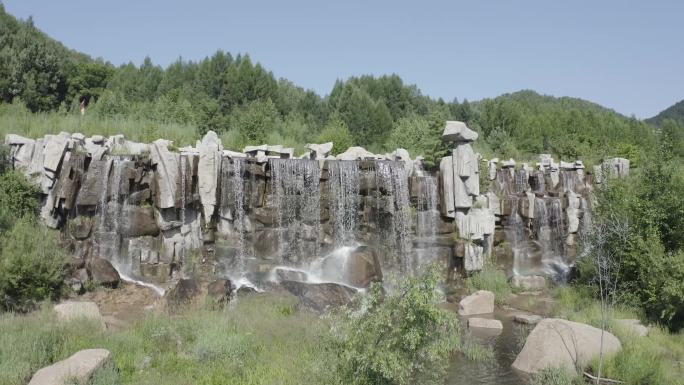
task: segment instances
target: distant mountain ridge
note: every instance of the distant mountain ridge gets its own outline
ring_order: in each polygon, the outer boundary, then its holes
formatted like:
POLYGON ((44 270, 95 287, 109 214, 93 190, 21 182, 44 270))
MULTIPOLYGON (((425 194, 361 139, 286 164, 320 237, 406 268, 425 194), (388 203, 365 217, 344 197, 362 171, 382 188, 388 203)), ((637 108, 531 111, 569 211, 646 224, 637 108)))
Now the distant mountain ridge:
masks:
POLYGON ((662 111, 653 117, 644 120, 647 122, 653 124, 657 126, 661 126, 663 122, 667 119, 672 119, 676 121, 681 124, 684 124, 684 99, 678 102, 662 111))

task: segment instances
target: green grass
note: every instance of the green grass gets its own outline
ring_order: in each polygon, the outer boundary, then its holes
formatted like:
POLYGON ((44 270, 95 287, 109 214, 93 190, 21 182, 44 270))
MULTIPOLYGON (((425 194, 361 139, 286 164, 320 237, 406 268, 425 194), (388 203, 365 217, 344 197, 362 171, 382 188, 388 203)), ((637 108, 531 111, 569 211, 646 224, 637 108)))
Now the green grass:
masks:
POLYGON ((73 133, 79 132, 87 136, 96 135, 108 136, 118 134, 122 134, 129 140, 148 143, 160 138, 172 140, 179 147, 190 145, 194 145, 196 140, 200 139, 198 128, 194 126, 172 123, 161 123, 156 121, 128 118, 113 118, 101 117, 95 114, 87 114, 83 116, 76 114, 60 112, 50 112, 32 113, 21 105, 17 103, 13 104, 0 103, 0 135, 4 139, 6 135, 11 133, 33 138, 41 137, 47 134, 57 134, 62 131, 73 133))
POLYGON ((35 370, 67 357, 79 350, 89 348, 106 348, 112 352, 119 370, 118 378, 106 371, 91 381, 95 384, 282 384, 326 384, 335 382, 335 354, 328 343, 330 338, 328 321, 310 314, 291 311, 296 301, 293 297, 272 294, 242 298, 223 312, 194 308, 175 316, 161 315, 151 316, 128 329, 118 332, 100 331, 95 324, 83 320, 67 323, 57 322, 50 311, 41 311, 25 316, 6 314, 0 316, 0 377, 0 383, 10 385, 26 384, 35 370))
POLYGON ((505 274, 503 271, 490 266, 485 266, 485 268, 480 272, 474 274, 467 279, 467 287, 469 292, 474 292, 478 290, 487 290, 493 292, 495 295, 495 301, 497 305, 503 305, 507 303, 512 293, 512 291, 505 274))
MULTIPOLYGON (((662 327, 656 326, 651 327, 647 337, 639 337, 609 321, 607 329, 617 336, 621 341, 623 349, 615 355, 608 356, 604 362, 602 377, 619 380, 632 385, 684 385, 684 332, 672 334, 662 327)), ((554 312, 555 316, 600 327, 601 323, 601 312, 599 302, 592 297, 587 289, 580 287, 567 286, 558 288, 554 293, 556 302, 554 312)), ((611 311, 610 319, 633 318, 642 319, 640 312, 631 308, 618 306, 611 311)), ((589 367, 596 374, 598 367, 597 358, 589 367)))

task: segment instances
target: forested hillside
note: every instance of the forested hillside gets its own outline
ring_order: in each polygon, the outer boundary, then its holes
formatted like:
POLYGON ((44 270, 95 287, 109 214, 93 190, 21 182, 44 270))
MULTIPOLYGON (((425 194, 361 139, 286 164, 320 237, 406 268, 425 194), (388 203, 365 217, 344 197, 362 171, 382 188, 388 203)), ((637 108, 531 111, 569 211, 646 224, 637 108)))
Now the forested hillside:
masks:
POLYGON ((354 77, 337 81, 329 95, 321 96, 274 75, 247 55, 219 51, 197 62, 180 59, 166 68, 155 65, 149 57, 139 66, 130 63, 119 66, 70 50, 41 32, 31 20, 21 21, 6 13, 0 4, 0 97, 2 101, 0 133, 14 132, 35 135, 62 130, 109 133, 122 132, 132 139, 149 141, 161 136, 175 140, 180 145, 191 143, 209 129, 217 131, 227 147, 239 149, 246 144, 278 143, 302 149, 305 143, 333 140, 338 144, 334 151, 341 151, 350 145, 360 145, 378 152, 404 147, 414 155, 424 154, 432 163, 446 152, 439 138, 445 119, 464 120, 484 137, 480 151, 487 156, 531 158, 542 151, 567 159, 580 157, 590 161, 616 155, 628 157, 637 165, 642 154, 656 142, 652 126, 580 99, 543 96, 531 91, 522 91, 472 103, 434 99, 422 94, 415 85, 406 85, 398 75, 354 77), (80 117, 78 111, 81 101, 87 105, 86 117, 80 117))
POLYGON ((662 111, 655 116, 645 120, 655 125, 660 126, 667 120, 671 119, 675 121, 680 124, 684 124, 684 99, 678 102, 662 111))

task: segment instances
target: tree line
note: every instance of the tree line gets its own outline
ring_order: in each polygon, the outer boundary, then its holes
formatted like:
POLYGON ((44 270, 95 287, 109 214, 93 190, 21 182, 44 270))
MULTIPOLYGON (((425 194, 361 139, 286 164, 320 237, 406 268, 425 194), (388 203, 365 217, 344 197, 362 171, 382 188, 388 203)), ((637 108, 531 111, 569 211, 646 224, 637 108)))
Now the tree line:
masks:
POLYGON ((485 155, 533 159, 537 153, 551 153, 564 159, 587 158, 597 160, 604 156, 625 156, 635 163, 655 146, 657 133, 653 126, 580 99, 544 96, 532 91, 522 91, 476 102, 435 99, 422 94, 416 86, 407 84, 397 75, 353 77, 337 81, 328 95, 321 96, 274 75, 247 55, 234 55, 220 50, 199 61, 179 59, 164 69, 147 57, 140 66, 130 63, 117 66, 69 49, 40 31, 30 19, 22 21, 7 13, 0 3, 0 97, 3 103, 21 103, 32 113, 77 114, 81 103, 87 106, 87 113, 108 118, 117 118, 190 126, 198 138, 210 129, 219 133, 227 147, 238 149, 247 144, 278 143, 302 149, 305 143, 334 140, 336 153, 351 145, 363 146, 374 152, 391 151, 399 147, 406 148, 413 156, 424 155, 433 166, 449 151, 439 139, 445 120, 463 120, 482 135, 477 148, 485 155))

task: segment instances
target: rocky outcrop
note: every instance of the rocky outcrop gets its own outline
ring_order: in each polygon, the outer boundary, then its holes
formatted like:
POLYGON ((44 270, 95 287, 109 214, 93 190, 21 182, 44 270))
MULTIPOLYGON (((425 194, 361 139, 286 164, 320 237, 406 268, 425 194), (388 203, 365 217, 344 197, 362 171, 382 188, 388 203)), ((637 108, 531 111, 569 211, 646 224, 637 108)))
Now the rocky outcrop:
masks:
POLYGON ((102 349, 86 349, 78 352, 66 359, 44 368, 37 371, 30 380, 29 385, 63 385, 69 381, 74 381, 85 384, 95 373, 99 369, 112 362, 112 355, 108 350, 102 349))
POLYGON ((211 218, 216 207, 217 201, 217 194, 218 180, 221 168, 221 163, 223 147, 220 140, 215 132, 209 131, 198 145, 199 152, 198 179, 200 200, 203 207, 205 218, 211 218))
POLYGON ((599 355, 601 346, 601 340, 603 336, 603 350, 605 354, 615 353, 621 349, 620 341, 611 333, 585 324, 559 319, 549 318, 541 321, 528 336, 523 348, 512 365, 516 369, 526 373, 535 373, 547 367, 556 367, 571 370, 582 369, 589 363, 591 359, 599 355))
POLYGON ((480 290, 462 299, 459 303, 459 308, 458 313, 462 316, 466 316, 480 314, 486 314, 493 313, 495 296, 491 291, 480 290))
POLYGON ((442 134, 442 140, 449 142, 471 142, 477 140, 478 134, 467 127, 465 123, 458 121, 447 121, 445 128, 442 134))
POLYGON ((178 196, 179 184, 179 154, 171 152, 168 148, 172 142, 158 138, 151 146, 151 154, 152 164, 156 166, 155 179, 155 183, 157 191, 156 198, 156 206, 162 209, 176 207, 176 201, 178 196))

